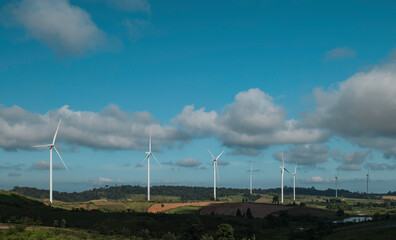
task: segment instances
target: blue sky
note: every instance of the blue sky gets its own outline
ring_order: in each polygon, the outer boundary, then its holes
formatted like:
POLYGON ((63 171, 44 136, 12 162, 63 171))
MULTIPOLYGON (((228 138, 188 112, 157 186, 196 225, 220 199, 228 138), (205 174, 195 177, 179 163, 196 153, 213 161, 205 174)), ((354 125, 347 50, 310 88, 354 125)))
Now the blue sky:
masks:
MULTIPOLYGON (((381 192, 394 191, 396 163, 396 126, 392 123, 396 112, 395 86, 396 76, 395 58, 396 22, 394 15, 396 4, 391 1, 196 1, 151 1, 141 0, 105 1, 51 1, 37 0, 33 1, 2 1, 0 15, 0 162, 1 188, 8 189, 16 185, 48 188, 47 151, 35 151, 29 146, 50 142, 59 117, 62 121, 57 142, 62 148, 61 154, 71 171, 54 170, 54 190, 77 191, 106 184, 146 184, 146 166, 140 167, 148 141, 149 128, 153 129, 153 148, 163 167, 152 166, 152 184, 166 184, 212 186, 212 170, 207 147, 216 154, 225 149, 224 165, 220 166, 220 187, 248 187, 250 161, 257 170, 254 186, 264 188, 280 186, 279 152, 283 147, 288 168, 293 170, 295 161, 299 162, 298 175, 300 185, 326 189, 334 186, 333 177, 340 172, 340 187, 356 191, 365 191, 364 176, 370 168, 372 191, 381 192)), ((291 185, 291 176, 286 176, 285 185, 291 185)))

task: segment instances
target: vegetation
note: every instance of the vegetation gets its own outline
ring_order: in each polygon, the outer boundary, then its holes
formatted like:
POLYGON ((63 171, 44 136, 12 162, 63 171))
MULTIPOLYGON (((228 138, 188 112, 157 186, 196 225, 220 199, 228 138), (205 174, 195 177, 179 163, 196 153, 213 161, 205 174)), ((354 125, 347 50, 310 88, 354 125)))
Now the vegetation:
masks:
MULTIPOLYGON (((108 199, 117 200, 130 198, 134 201, 144 201, 147 188, 140 186, 121 185, 123 186, 108 186, 96 188, 81 192, 76 192, 70 193, 53 191, 54 199, 66 202, 82 202, 99 199, 108 199)), ((151 191, 154 202, 165 202, 189 201, 193 200, 200 201, 206 201, 211 199, 213 189, 208 187, 171 186, 152 186, 151 191), (163 196, 168 196, 164 201, 163 196)), ((279 194, 280 188, 268 189, 255 189, 255 194, 250 195, 248 189, 221 188, 217 188, 217 197, 221 200, 225 200, 232 197, 234 201, 247 201, 256 201, 260 196, 260 194, 275 195, 279 194), (234 198, 239 195, 238 199, 234 198)), ((38 199, 48 199, 48 191, 35 188, 25 187, 16 187, 10 191, 38 199)), ((336 191, 332 189, 322 190, 318 190, 313 187, 309 188, 295 188, 300 195, 315 195, 327 197, 333 197, 336 191)), ((337 191, 339 197, 374 199, 379 197, 377 195, 346 191, 341 189, 337 191)), ((285 195, 292 194, 293 189, 290 187, 285 187, 284 190, 285 195)))

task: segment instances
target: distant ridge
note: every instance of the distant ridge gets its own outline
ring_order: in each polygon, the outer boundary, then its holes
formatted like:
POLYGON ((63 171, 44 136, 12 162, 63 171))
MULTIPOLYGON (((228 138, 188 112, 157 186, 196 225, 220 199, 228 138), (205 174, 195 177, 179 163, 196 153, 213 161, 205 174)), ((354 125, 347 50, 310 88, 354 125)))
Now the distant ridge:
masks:
MULTIPOLYGON (((109 186, 92 189, 80 192, 75 192, 71 193, 54 191, 54 198, 58 200, 67 202, 80 201, 87 201, 104 198, 109 199, 125 199, 134 194, 146 194, 147 188, 140 186, 122 185, 120 186, 109 186)), ((179 196, 181 201, 196 200, 209 200, 214 188, 208 187, 174 186, 152 186, 151 191, 152 195, 179 196)), ((20 187, 16 186, 10 191, 38 199, 48 199, 48 190, 39 189, 31 187, 20 187)), ((309 188, 296 188, 297 195, 313 195, 329 197, 333 197, 335 194, 335 189, 318 190, 313 187, 309 188)), ((218 197, 224 197, 241 194, 249 195, 249 189, 225 188, 218 188, 217 193, 218 197)), ((380 194, 369 194, 349 191, 340 189, 338 192, 338 197, 361 198, 377 198, 380 194)), ((273 188, 271 189, 254 189, 254 194, 269 194, 278 195, 280 192, 280 188, 273 188)), ((293 188, 289 187, 285 187, 284 190, 285 194, 292 194, 293 188)), ((387 195, 392 195, 390 191, 387 195)))

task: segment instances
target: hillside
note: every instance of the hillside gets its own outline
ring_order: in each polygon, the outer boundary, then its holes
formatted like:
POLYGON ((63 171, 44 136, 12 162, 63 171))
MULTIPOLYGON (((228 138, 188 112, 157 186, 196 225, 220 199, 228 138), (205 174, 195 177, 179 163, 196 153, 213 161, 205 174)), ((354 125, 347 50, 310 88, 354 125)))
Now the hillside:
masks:
MULTIPOLYGON (((118 199, 125 199, 134 194, 146 194, 146 188, 141 186, 121 185, 123 186, 113 186, 90 189, 82 192, 74 192, 70 193, 53 191, 54 199, 67 202, 80 201, 87 201, 104 198, 117 200, 118 199)), ((175 196, 180 197, 181 201, 195 200, 202 201, 209 200, 213 192, 212 187, 170 186, 153 186, 151 189, 151 194, 154 195, 175 196)), ((44 190, 30 187, 19 187, 15 186, 11 191, 17 193, 27 196, 39 199, 44 199, 48 198, 48 190, 44 190)), ((313 195, 329 197, 333 197, 335 193, 335 189, 318 190, 313 187, 309 188, 296 188, 296 192, 300 195, 313 195)), ((248 194, 250 190, 246 189, 226 188, 217 188, 217 195, 219 198, 242 194, 248 194)), ((338 197, 359 198, 376 198, 378 195, 353 192, 343 189, 338 190, 338 197)), ((277 195, 281 192, 279 188, 272 189, 255 189, 254 194, 266 194, 277 195)), ((292 187, 285 187, 284 190, 285 194, 292 194, 292 187)))

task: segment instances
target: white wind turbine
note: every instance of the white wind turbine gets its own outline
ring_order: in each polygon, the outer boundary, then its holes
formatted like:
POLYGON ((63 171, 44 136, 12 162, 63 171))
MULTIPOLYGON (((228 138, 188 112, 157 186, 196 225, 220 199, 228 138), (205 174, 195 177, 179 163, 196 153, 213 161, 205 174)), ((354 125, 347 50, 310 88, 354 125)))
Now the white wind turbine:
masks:
POLYGON ((338 181, 339 171, 335 177, 335 182, 336 188, 335 195, 336 199, 338 196, 338 181))
POLYGON ((284 183, 283 185, 284 171, 290 172, 284 167, 284 165, 283 150, 282 148, 282 166, 280 167, 281 169, 281 203, 285 202, 284 201, 283 191, 284 183))
POLYGON ((149 151, 145 153, 147 154, 143 161, 141 162, 144 162, 147 158, 147 169, 148 173, 147 188, 147 201, 150 201, 150 156, 151 156, 155 159, 159 166, 161 166, 159 162, 156 158, 152 153, 151 148, 151 127, 150 129, 149 146, 149 151))
POLYGON ((60 119, 54 136, 53 139, 52 144, 40 145, 36 145, 32 147, 41 148, 49 148, 50 150, 50 203, 54 202, 53 201, 53 196, 52 177, 52 172, 53 168, 52 159, 52 150, 54 149, 62 162, 67 171, 68 169, 60 155, 56 147, 55 148, 55 143, 57 135, 61 121, 61 119, 60 119))
POLYGON ((296 161, 295 170, 292 174, 293 176, 293 199, 295 202, 295 190, 296 176, 297 163, 296 161))
POLYGON ((218 166, 217 162, 220 157, 223 153, 224 151, 221 152, 217 157, 217 158, 214 157, 212 153, 208 150, 208 151, 210 154, 212 158, 214 169, 214 174, 213 172, 214 176, 214 199, 216 202, 216 170, 217 172, 217 177, 219 178, 218 166))
POLYGON ((253 178, 252 180, 253 176, 252 163, 251 165, 251 169, 249 173, 250 177, 250 194, 252 194, 252 184, 253 178))
POLYGON ((366 181, 367 185, 366 188, 366 192, 368 195, 368 191, 369 179, 369 170, 366 175, 366 181))

